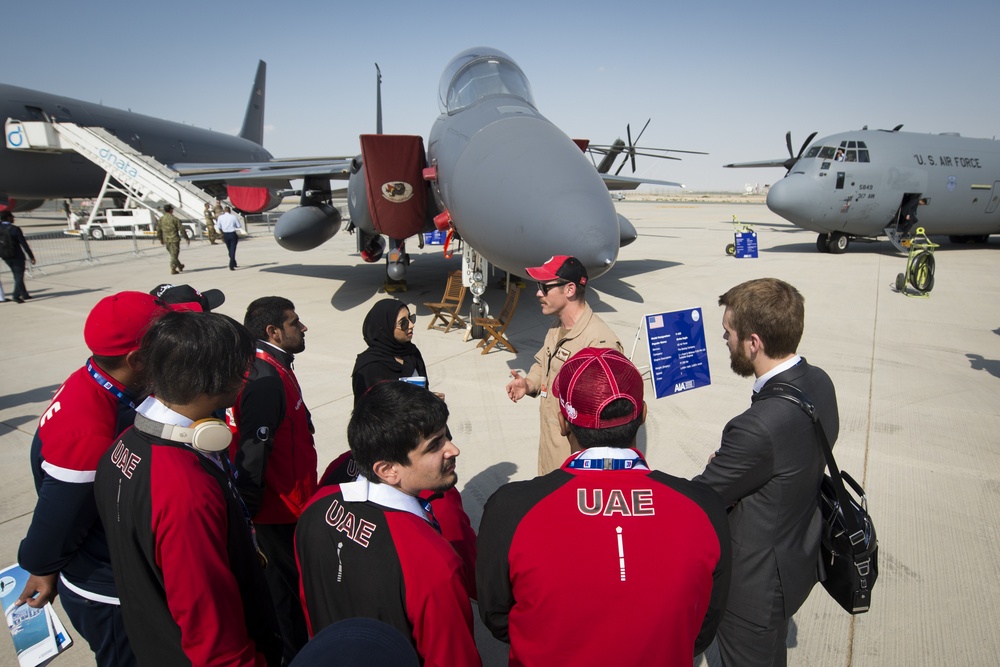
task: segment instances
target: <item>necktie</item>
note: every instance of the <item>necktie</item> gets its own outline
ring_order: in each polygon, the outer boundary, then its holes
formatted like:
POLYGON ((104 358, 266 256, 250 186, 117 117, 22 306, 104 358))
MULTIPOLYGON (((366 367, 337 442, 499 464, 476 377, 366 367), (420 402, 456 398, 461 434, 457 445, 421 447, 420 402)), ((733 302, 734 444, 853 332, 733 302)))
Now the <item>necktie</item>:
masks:
POLYGON ((439 533, 441 533, 441 527, 434 515, 431 502, 429 500, 421 499, 420 502, 427 516, 427 519, 431 526, 439 533))

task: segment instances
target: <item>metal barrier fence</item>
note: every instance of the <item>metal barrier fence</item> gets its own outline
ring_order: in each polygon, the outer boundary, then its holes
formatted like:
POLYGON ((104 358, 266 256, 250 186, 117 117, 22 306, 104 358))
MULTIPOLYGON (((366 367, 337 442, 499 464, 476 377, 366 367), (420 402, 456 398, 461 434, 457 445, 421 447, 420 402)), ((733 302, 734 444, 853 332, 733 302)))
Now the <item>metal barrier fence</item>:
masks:
MULTIPOLYGON (((105 237, 99 241, 80 234, 69 234, 63 231, 25 232, 25 237, 36 259, 36 264, 25 263, 27 276, 58 274, 91 267, 106 261, 127 261, 143 257, 152 252, 162 253, 162 247, 155 236, 147 235, 134 228, 130 236, 105 237)), ((273 223, 281 213, 267 213, 244 216, 246 230, 249 237, 271 235, 273 228, 273 223)), ((6 263, 0 261, 0 278, 6 292, 12 290, 12 276, 6 263)), ((207 236, 203 231, 199 236, 191 240, 192 244, 208 243, 207 236)))

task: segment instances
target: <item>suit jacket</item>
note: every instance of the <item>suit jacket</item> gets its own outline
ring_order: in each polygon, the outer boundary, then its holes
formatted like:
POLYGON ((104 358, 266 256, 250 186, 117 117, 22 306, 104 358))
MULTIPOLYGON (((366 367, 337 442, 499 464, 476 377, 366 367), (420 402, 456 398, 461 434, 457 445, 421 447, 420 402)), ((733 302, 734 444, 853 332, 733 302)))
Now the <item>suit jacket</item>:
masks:
MULTIPOLYGON (((817 581, 821 522, 816 500, 825 465, 823 454, 812 423, 798 406, 784 400, 760 400, 752 403, 749 409, 731 420, 724 429, 720 450, 696 481, 706 483, 717 491, 731 508, 729 515, 732 543, 732 581, 727 610, 740 617, 760 625, 770 625, 775 590, 781 590, 786 618, 791 617, 804 601, 817 581)), ((832 447, 840 429, 834 385, 825 371, 809 365, 804 358, 800 363, 769 380, 767 384, 778 382, 791 384, 808 396, 815 406, 832 447)))

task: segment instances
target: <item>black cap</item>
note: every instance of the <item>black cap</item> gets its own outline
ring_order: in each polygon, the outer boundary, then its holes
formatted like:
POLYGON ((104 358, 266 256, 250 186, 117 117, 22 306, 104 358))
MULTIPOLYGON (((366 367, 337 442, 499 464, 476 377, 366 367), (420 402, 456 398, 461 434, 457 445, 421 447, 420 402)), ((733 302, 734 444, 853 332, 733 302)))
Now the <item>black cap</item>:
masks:
POLYGON ((204 312, 208 312, 222 305, 225 301, 225 296, 223 292, 217 289, 211 289, 200 292, 189 285, 162 284, 151 290, 150 294, 161 299, 164 303, 177 305, 186 304, 196 305, 204 312))

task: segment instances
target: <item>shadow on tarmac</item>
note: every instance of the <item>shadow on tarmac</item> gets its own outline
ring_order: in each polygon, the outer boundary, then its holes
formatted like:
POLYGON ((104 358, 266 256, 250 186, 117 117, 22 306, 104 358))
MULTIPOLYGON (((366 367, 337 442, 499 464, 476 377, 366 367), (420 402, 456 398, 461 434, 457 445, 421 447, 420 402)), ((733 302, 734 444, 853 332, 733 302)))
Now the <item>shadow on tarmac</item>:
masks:
POLYGON ((48 386, 35 388, 16 393, 0 396, 0 410, 8 409, 14 407, 27 404, 38 403, 48 403, 60 385, 50 385, 48 386))

